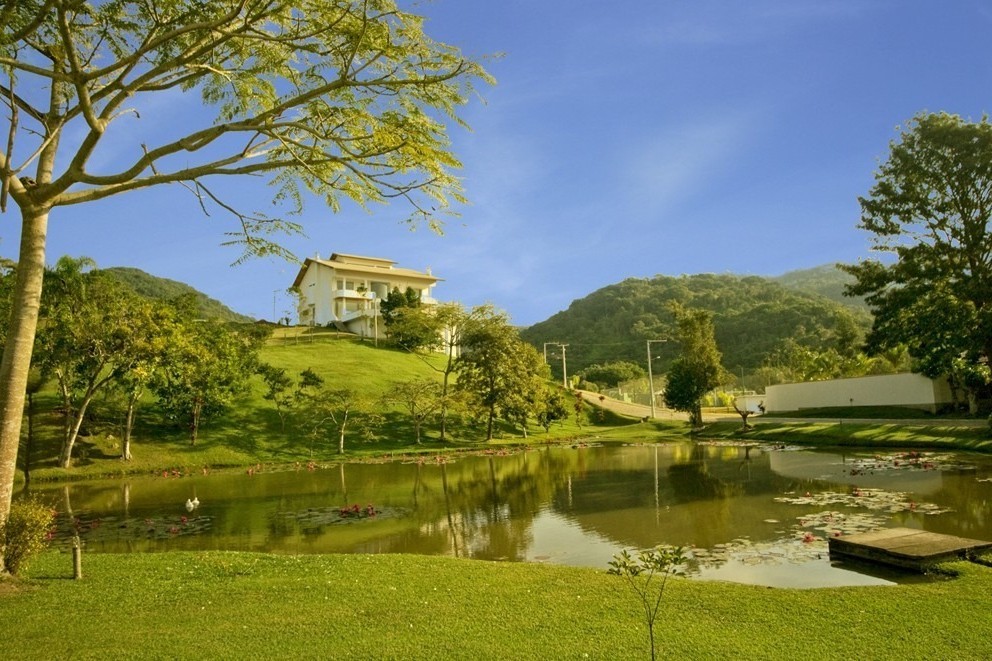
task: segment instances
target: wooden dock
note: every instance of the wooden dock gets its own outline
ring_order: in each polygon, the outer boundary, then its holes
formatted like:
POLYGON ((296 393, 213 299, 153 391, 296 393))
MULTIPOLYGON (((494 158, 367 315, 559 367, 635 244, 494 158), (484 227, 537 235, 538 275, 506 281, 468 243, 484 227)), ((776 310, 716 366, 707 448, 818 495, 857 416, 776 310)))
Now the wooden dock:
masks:
POLYGON ((969 558, 983 551, 992 550, 992 542, 970 539, 907 528, 895 528, 838 537, 829 539, 830 558, 845 557, 919 571, 923 571, 937 563, 950 560, 969 558))

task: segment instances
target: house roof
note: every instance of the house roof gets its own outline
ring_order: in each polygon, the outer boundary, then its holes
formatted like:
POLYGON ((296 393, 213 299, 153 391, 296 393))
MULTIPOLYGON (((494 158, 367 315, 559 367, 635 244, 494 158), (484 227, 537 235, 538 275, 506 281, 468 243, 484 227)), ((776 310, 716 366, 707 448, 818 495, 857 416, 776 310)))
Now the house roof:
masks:
POLYGON ((304 276, 312 264, 328 267, 338 272, 373 275, 378 275, 385 278, 401 278, 426 281, 432 284, 442 280, 432 274, 411 269, 393 266, 396 262, 387 259, 339 253, 333 253, 328 260, 317 258, 306 258, 295 278, 292 286, 298 288, 302 282, 304 276))

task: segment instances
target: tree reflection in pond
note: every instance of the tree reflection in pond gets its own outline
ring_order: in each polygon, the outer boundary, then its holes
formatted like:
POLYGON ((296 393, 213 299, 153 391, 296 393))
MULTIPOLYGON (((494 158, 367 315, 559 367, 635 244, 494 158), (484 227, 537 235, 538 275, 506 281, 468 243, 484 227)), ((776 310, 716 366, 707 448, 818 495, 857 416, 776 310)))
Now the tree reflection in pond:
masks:
MULTIPOLYGON (((856 469, 876 454, 852 455, 685 443, 681 444, 534 449, 504 456, 460 455, 433 461, 332 465, 311 470, 261 470, 250 476, 238 471, 188 477, 154 477, 31 488, 58 509, 63 541, 78 522, 90 551, 150 551, 222 549, 309 553, 414 553, 503 560, 536 560, 603 567, 619 549, 677 545, 712 551, 744 540, 755 548, 795 541, 798 521, 825 510, 816 504, 817 494, 852 494, 858 489, 905 493, 907 502, 932 503, 944 513, 929 515, 910 507, 883 513, 882 526, 909 526, 980 539, 992 539, 992 521, 986 505, 992 498, 992 464, 987 457, 964 455, 925 461, 926 471, 873 459, 873 475, 856 469), (201 502, 193 533, 148 535, 145 520, 166 531, 186 513, 182 505, 195 494, 201 502), (389 514, 345 523, 320 514, 356 504, 389 514), (810 493, 810 501, 780 499, 810 493)), ((828 506, 848 516, 864 512, 853 498, 828 506)))

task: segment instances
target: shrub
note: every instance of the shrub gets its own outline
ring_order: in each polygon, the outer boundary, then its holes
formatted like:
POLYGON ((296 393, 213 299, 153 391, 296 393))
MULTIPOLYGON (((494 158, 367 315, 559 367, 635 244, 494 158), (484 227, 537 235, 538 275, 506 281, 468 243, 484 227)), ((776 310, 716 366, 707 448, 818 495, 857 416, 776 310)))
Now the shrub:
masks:
POLYGON ((49 506, 31 498, 13 502, 7 521, 2 531, 4 567, 12 574, 17 575, 30 560, 45 548, 56 513, 49 506))

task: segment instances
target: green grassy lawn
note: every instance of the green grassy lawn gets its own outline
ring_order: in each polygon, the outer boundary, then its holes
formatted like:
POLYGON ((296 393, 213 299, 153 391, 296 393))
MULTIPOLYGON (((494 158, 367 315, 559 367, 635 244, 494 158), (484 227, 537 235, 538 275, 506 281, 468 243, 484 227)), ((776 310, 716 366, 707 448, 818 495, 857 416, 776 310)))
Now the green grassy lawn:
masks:
MULTIPOLYGON (((84 580, 71 581, 71 562, 67 554, 47 553, 31 566, 27 581, 0 583, 0 619, 8 624, 0 645, 6 659, 94 658, 154 658, 625 659, 650 658, 646 632, 638 602, 621 579, 593 569, 410 556, 368 555, 290 556, 215 552, 84 556, 84 580)), ((984 659, 992 656, 988 606, 992 585, 992 568, 956 562, 947 566, 957 578, 904 586, 793 590, 671 579, 657 623, 659 658, 830 659, 984 659)))
POLYGON ((699 436, 716 439, 755 440, 793 445, 808 445, 838 447, 919 448, 992 452, 992 441, 988 429, 971 427, 906 425, 880 423, 873 424, 831 422, 764 422, 743 433, 740 422, 721 421, 708 424, 699 436))

